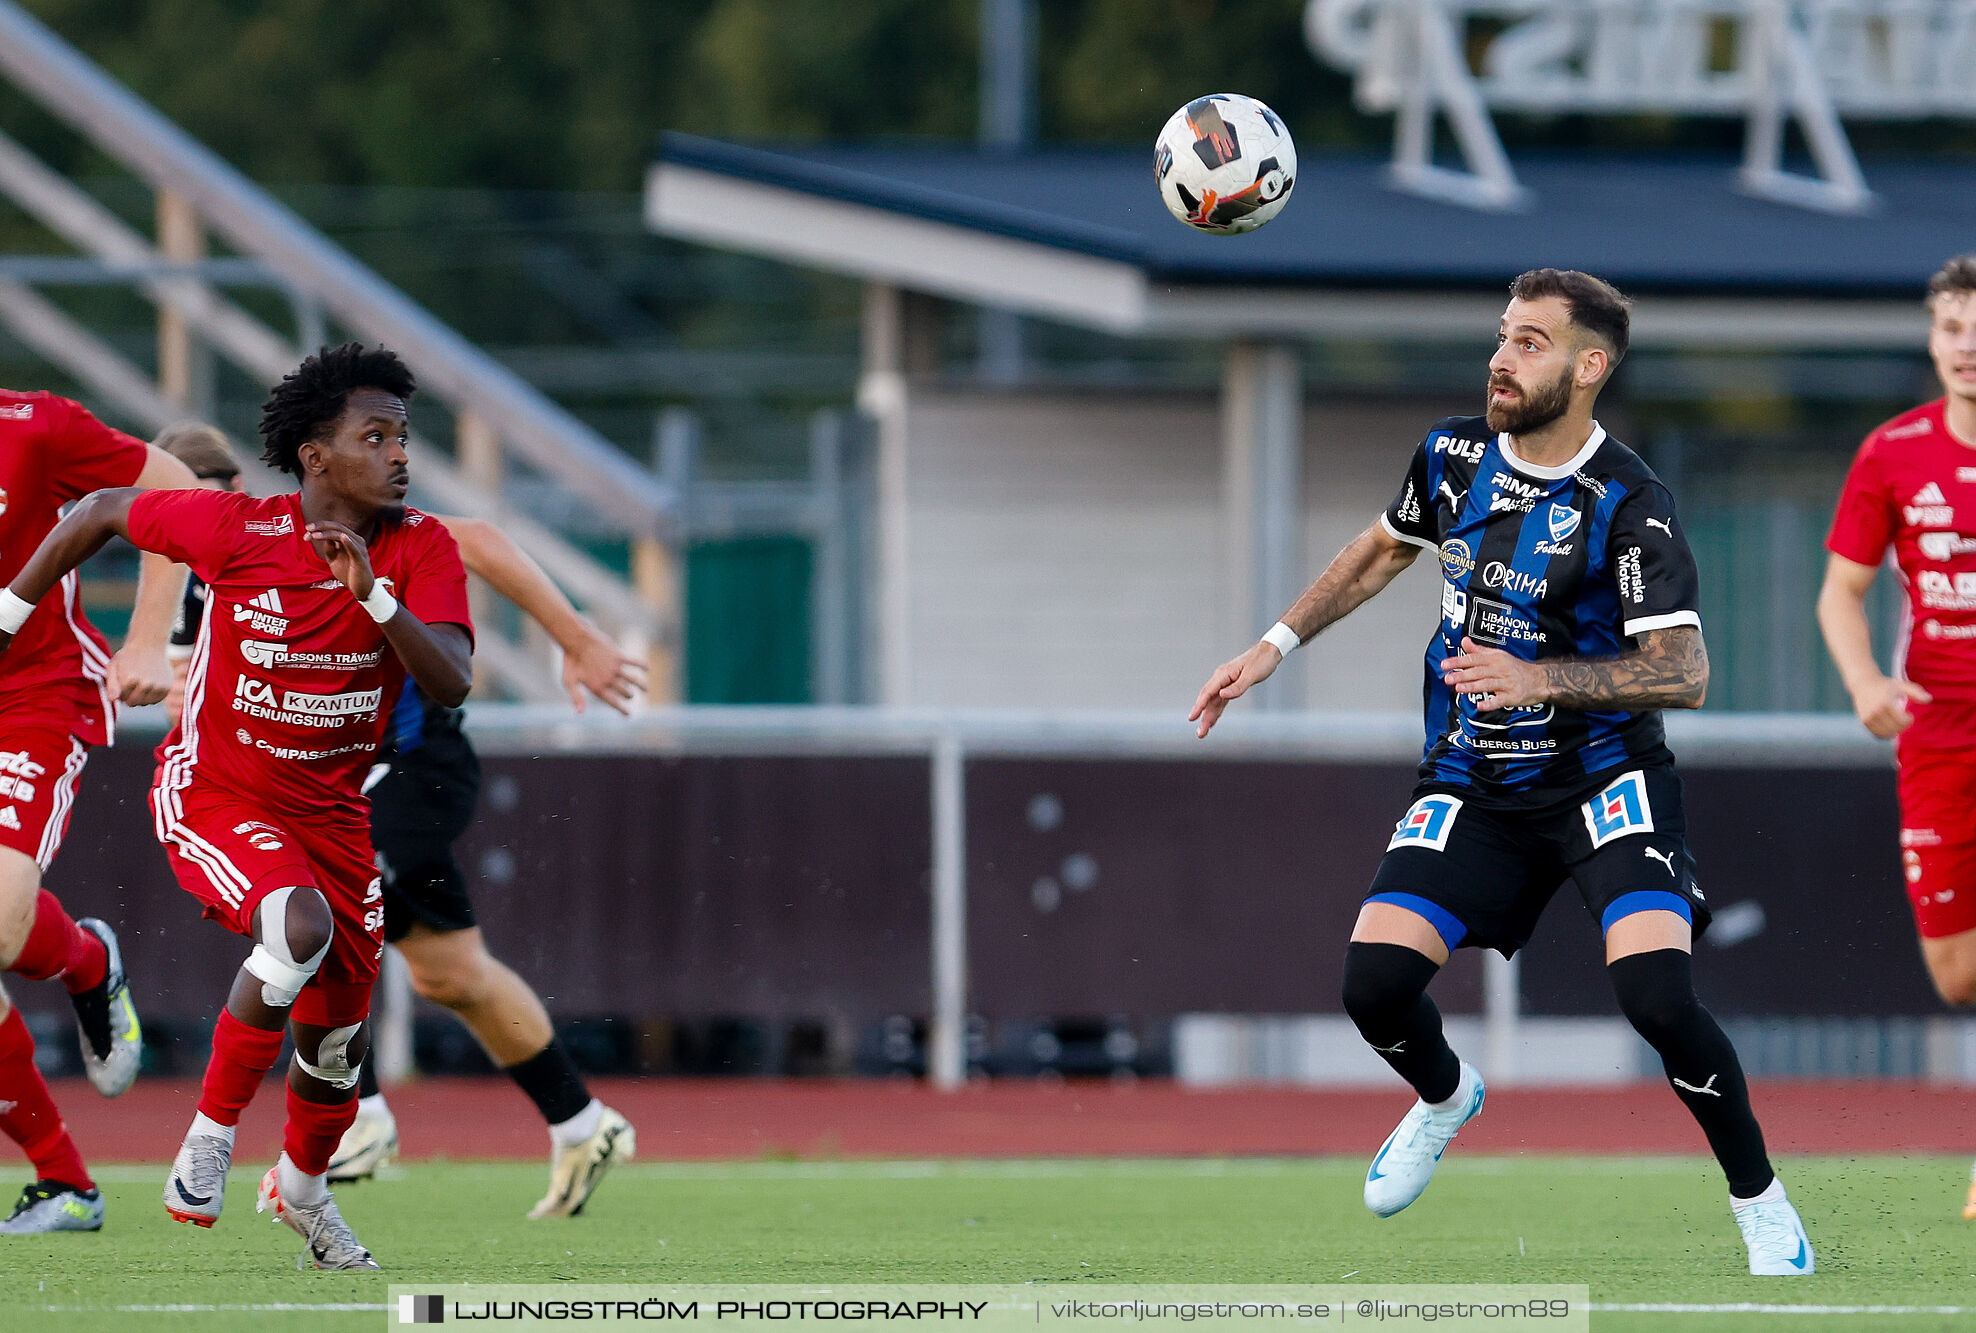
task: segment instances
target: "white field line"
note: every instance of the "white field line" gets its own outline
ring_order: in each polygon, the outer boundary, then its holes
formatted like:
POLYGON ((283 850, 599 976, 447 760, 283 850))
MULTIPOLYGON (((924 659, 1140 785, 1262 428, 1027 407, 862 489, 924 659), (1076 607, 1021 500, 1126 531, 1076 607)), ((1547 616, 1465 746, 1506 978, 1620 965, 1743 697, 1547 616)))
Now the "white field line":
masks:
MULTIPOLYGON (((661 1162, 631 1162, 613 1169, 618 1179, 709 1180, 994 1178, 1041 1179, 1154 1176, 1159 1177, 1268 1177, 1292 1171, 1358 1169, 1359 1158, 1324 1157, 1318 1158, 1112 1159, 983 1159, 661 1162)), ((1571 1160, 1573 1174, 1602 1175, 1689 1174, 1709 1167, 1706 1158, 1653 1155, 1649 1157, 1590 1157, 1571 1160)), ((1447 1174, 1506 1176, 1525 1170, 1544 1170, 1554 1159, 1476 1156, 1444 1163, 1447 1174)), ((155 1166, 122 1164, 93 1168, 95 1179, 112 1184, 162 1183, 169 1164, 155 1166)), ((471 1161, 414 1163, 379 1177, 382 1182, 405 1179, 427 1170, 490 1165, 471 1161)))
POLYGON ((1866 1305, 1807 1305, 1751 1303, 1693 1304, 1656 1303, 1594 1303, 1587 1307, 1594 1312, 1634 1312, 1680 1314, 1774 1314, 1816 1316, 1882 1315, 1959 1315, 1976 1313, 1976 1306, 1866 1305))
MULTIPOLYGON (((1595 1313, 1736 1314, 1816 1316, 1935 1315, 1948 1316, 1976 1314, 1976 1306, 1869 1305, 1806 1305, 1755 1303, 1681 1304, 1671 1303, 1593 1303, 1588 1308, 1595 1313)), ((284 1302, 255 1304, 152 1304, 107 1306, 89 1305, 46 1305, 38 1307, 40 1313, 109 1313, 132 1314, 241 1312, 260 1313, 321 1312, 377 1313, 396 1308, 385 1303, 319 1303, 284 1302)))
POLYGON ((40 1305, 42 1315, 203 1315, 217 1313, 248 1313, 252 1315, 290 1315, 307 1311, 313 1315, 380 1315, 398 1305, 367 1305, 354 1300, 311 1305, 305 1301, 276 1301, 267 1305, 40 1305))

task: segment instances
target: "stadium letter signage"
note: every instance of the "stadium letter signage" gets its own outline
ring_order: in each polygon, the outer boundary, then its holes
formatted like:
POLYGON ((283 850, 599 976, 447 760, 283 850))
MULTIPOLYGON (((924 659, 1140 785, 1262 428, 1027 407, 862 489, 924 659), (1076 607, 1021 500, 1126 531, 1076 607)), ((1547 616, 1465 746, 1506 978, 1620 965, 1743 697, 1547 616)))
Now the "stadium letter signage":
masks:
POLYGON ((1408 35, 1418 5, 1433 5, 1461 31, 1467 51, 1483 40, 1473 85, 1488 107, 1522 111, 1740 115, 1759 99, 1771 77, 1756 26, 1783 21, 1797 28, 1834 109, 1850 117, 1889 119, 1976 115, 1976 0, 1548 0, 1309 0, 1305 27, 1313 49, 1327 62, 1357 74, 1356 101, 1365 112, 1395 111, 1405 93, 1408 35))

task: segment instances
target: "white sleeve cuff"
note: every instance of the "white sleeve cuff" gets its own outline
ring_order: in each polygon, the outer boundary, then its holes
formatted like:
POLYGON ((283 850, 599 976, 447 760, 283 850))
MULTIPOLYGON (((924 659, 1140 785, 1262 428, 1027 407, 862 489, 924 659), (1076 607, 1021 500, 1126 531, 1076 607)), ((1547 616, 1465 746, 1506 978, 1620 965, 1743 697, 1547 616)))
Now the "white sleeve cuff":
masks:
POLYGON ((1386 533, 1397 540, 1425 549, 1432 550, 1437 549, 1435 542, 1409 534, 1397 529, 1383 510, 1379 517, 1379 523, 1386 533))
POLYGON ((196 645, 190 645, 168 644, 165 651, 168 660, 174 662, 189 660, 194 654, 196 645))
POLYGON ((1685 625, 1700 628, 1701 622, 1697 611, 1678 611, 1659 615, 1641 617, 1625 620, 1622 626, 1624 634, 1631 637, 1659 629, 1685 625))

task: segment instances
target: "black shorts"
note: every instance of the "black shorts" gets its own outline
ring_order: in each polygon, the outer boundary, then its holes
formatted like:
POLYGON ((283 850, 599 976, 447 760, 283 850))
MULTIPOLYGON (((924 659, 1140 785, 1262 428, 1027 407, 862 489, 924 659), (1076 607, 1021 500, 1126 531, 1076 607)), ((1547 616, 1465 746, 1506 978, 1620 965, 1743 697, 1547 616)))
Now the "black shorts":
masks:
POLYGON ((1365 901, 1388 901, 1418 912, 1434 925, 1451 950, 1464 945, 1496 949, 1508 957, 1527 943, 1547 903, 1569 877, 1603 932, 1621 917, 1643 910, 1673 910, 1686 917, 1698 939, 1711 918, 1687 848, 1681 781, 1669 764, 1610 770, 1588 791, 1533 808, 1512 810, 1477 805, 1459 788, 1423 783, 1397 827, 1365 901))
POLYGON ((463 734, 456 730, 434 730, 420 746, 404 753, 389 751, 379 757, 383 773, 369 787, 372 838, 384 895, 386 940, 396 942, 416 923, 442 933, 472 928, 477 923, 463 874, 451 848, 475 817, 481 776, 477 757, 463 734))

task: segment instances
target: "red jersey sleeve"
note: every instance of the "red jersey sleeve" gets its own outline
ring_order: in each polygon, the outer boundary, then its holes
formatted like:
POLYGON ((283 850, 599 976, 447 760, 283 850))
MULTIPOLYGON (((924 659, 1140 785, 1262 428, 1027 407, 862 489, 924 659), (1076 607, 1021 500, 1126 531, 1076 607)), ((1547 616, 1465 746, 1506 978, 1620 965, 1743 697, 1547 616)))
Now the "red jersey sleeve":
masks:
POLYGON ((145 443, 107 426, 80 405, 66 399, 54 398, 47 444, 51 457, 50 477, 53 489, 62 502, 78 499, 100 489, 133 485, 143 470, 149 454, 145 443))
POLYGON ((408 554, 405 573, 406 587, 393 590, 401 602, 424 624, 451 623, 464 627, 472 640, 473 630, 467 591, 466 573, 455 540, 440 521, 428 515, 419 515, 419 521, 408 529, 407 535, 417 534, 408 554))
POLYGON ((1878 567, 1897 530, 1897 508, 1884 483, 1872 441, 1861 447, 1850 469, 1840 495, 1826 543, 1828 551, 1861 565, 1878 567))
POLYGON ((141 549, 161 554, 190 567, 202 580, 210 583, 232 554, 235 536, 242 530, 236 512, 243 503, 252 503, 248 496, 205 489, 147 490, 132 501, 127 520, 131 541, 141 549))

